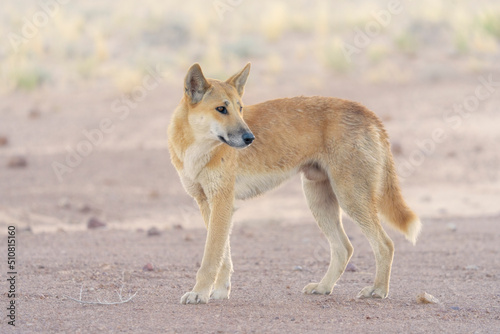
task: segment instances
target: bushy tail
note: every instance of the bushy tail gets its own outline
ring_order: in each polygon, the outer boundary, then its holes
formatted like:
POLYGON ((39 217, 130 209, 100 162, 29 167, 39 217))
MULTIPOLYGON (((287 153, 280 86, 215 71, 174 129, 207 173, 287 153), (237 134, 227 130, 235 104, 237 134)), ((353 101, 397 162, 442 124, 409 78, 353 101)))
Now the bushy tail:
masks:
POLYGON ((418 217, 407 205, 402 196, 392 157, 389 157, 386 170, 385 181, 382 187, 382 193, 379 202, 379 211, 388 223, 403 233, 408 240, 414 244, 415 244, 418 236, 421 230, 422 225, 418 217))

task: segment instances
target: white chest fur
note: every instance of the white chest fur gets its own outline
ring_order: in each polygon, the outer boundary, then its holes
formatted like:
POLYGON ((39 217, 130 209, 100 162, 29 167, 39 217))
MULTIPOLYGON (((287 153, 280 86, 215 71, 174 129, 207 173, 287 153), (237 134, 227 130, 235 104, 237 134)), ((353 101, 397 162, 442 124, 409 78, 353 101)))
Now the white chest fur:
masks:
POLYGON ((214 147, 213 141, 204 144, 192 145, 186 149, 182 158, 183 164, 183 168, 180 173, 182 183, 185 189, 191 196, 195 197, 200 190, 199 177, 200 173, 210 160, 211 156, 211 152, 214 147))

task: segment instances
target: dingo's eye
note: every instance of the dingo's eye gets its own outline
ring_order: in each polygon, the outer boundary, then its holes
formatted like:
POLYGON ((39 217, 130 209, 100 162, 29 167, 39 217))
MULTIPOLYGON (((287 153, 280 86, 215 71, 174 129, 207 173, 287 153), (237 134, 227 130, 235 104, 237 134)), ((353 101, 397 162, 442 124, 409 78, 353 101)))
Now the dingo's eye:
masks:
POLYGON ((241 105, 240 108, 240 114, 242 111, 243 107, 241 105))
POLYGON ((225 106, 220 106, 215 108, 219 113, 223 114, 227 114, 228 112, 225 106))

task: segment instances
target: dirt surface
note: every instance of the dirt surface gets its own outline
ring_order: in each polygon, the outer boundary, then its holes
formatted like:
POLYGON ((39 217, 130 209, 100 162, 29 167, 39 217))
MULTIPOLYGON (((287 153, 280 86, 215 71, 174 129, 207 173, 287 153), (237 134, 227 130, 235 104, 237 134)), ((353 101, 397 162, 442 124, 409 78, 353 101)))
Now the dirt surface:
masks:
MULTIPOLYGON (((463 84, 447 81, 433 85, 379 86, 345 80, 332 83, 332 87, 316 90, 303 89, 305 94, 334 95, 362 101, 381 116, 391 137, 399 167, 436 127, 445 127, 448 136, 408 177, 401 177, 404 195, 423 221, 423 232, 416 246, 412 246, 399 234, 388 229, 396 247, 389 299, 383 300, 356 300, 357 292, 372 281, 375 269, 373 254, 355 224, 344 218, 346 229, 356 250, 352 260, 358 271, 344 273, 331 296, 308 296, 301 294, 302 287, 321 278, 328 266, 328 253, 325 241, 307 209, 297 177, 279 189, 247 203, 239 203, 232 240, 233 258, 235 269, 231 299, 197 306, 179 304, 180 297, 193 286, 196 272, 202 257, 205 233, 200 215, 194 203, 185 193, 169 160, 164 134, 169 117, 179 98, 179 84, 164 83, 121 123, 76 167, 59 182, 52 167, 54 161, 65 162, 68 150, 86 138, 81 131, 94 129, 105 115, 115 95, 89 91, 79 96, 46 95, 36 118, 29 116, 32 104, 20 95, 13 95, 4 100, 2 131, 9 143, 0 149, 0 183, 2 188, 0 206, 1 249, 6 249, 7 225, 17 227, 17 258, 16 331, 22 333, 55 332, 77 333, 108 332, 228 332, 245 333, 282 332, 475 333, 496 333, 500 327, 500 316, 499 173, 498 93, 487 100, 459 129, 447 129, 440 113, 477 86, 477 77, 466 77, 463 84), (117 305, 82 305, 67 298, 79 298, 81 287, 83 301, 118 301, 117 291, 123 285, 123 298, 137 292, 131 302, 117 305), (416 296, 425 291, 440 300, 439 304, 417 304, 416 296), (87 222, 93 216, 107 225, 103 229, 88 230, 87 222), (24 156, 25 166, 9 167, 10 158, 24 156), (147 231, 154 226, 160 231, 160 236, 148 236, 147 231)), ((250 82, 245 99, 249 104, 277 96, 255 83, 250 82)), ((0 283, 2 309, 7 308, 7 282, 3 278, 0 283)), ((3 315, 0 332, 14 332, 3 315)), ((284 86, 282 95, 296 95, 294 89, 284 86)), ((7 272, 6 261, 1 260, 2 277, 7 272)))
MULTIPOLYGON (((196 332, 215 333, 352 332, 403 333, 496 333, 500 324, 499 256, 497 218, 483 218, 444 220, 424 219, 425 227, 417 247, 413 247, 394 231, 389 232, 396 245, 390 296, 384 300, 360 300, 354 298, 359 290, 371 282, 375 270, 373 256, 366 240, 352 222, 345 220, 346 230, 355 248, 351 262, 357 271, 344 273, 330 296, 311 296, 300 293, 303 286, 322 277, 328 265, 326 241, 312 222, 295 225, 267 222, 263 224, 236 226, 232 235, 232 247, 235 270, 231 298, 225 301, 212 301, 206 305, 180 305, 180 296, 192 287, 197 267, 202 255, 205 232, 199 229, 162 229, 160 236, 148 236, 146 231, 95 230, 90 232, 18 233, 19 250, 18 315, 16 332, 2 323, 2 332, 42 333, 54 332, 77 333, 114 332, 175 333, 196 332), (118 305, 82 305, 65 297, 79 298, 80 288, 83 287, 82 299, 88 301, 118 301, 116 293, 123 284, 123 297, 137 292, 132 301, 118 305), (439 304, 417 304, 415 296, 424 290, 439 299, 439 304), (148 263, 152 263, 152 272, 142 269, 148 263), (449 223, 457 224, 456 232, 449 229, 449 223)), ((2 282, 1 289, 5 292, 6 284, 2 282)))

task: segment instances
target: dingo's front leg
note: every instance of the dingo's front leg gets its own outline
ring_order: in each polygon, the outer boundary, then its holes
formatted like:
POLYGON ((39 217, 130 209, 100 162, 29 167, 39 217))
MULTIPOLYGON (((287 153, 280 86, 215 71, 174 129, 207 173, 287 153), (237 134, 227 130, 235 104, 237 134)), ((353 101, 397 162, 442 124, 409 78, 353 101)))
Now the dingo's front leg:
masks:
POLYGON ((217 276, 211 296, 211 299, 229 299, 231 288, 231 276, 233 272, 233 267, 231 258, 229 237, 224 252, 224 258, 220 269, 217 276))
POLYGON ((228 243, 231 226, 231 220, 233 205, 233 196, 232 192, 226 189, 223 194, 219 194, 209 199, 210 207, 210 217, 206 242, 203 259, 200 268, 197 273, 196 278, 196 283, 193 289, 182 296, 181 301, 182 304, 190 304, 207 303, 209 299, 212 288, 222 263, 226 246, 228 243))
MULTIPOLYGON (((230 294, 231 286, 231 276, 233 272, 233 267, 231 258, 229 237, 225 247, 223 260, 216 279, 210 298, 213 299, 228 299, 230 294)), ((208 229, 210 218, 210 207, 207 199, 204 194, 195 198, 198 204, 204 220, 206 228, 208 229)))

